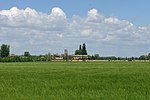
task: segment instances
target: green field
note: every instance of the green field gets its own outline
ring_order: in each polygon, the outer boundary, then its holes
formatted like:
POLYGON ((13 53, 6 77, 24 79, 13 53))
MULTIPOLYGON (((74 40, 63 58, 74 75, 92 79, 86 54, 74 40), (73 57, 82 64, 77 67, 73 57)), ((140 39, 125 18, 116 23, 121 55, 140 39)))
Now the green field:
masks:
POLYGON ((31 63, 0 63, 0 100, 150 100, 150 62, 33 62, 31 63))

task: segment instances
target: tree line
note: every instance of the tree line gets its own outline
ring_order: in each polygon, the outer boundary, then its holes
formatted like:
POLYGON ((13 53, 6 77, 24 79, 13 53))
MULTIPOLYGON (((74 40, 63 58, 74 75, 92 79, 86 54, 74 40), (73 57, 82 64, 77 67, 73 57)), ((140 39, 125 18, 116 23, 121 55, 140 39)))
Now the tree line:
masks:
MULTIPOLYGON (((56 59, 54 58, 60 55, 58 54, 53 54, 49 53, 44 55, 31 55, 29 51, 25 51, 23 55, 10 55, 10 46, 6 44, 2 44, 0 47, 0 62, 30 62, 45 61, 53 61, 56 59)), ((75 55, 86 55, 88 56, 86 60, 109 60, 107 61, 116 60, 132 61, 139 60, 150 60, 150 53, 147 55, 142 55, 139 57, 117 57, 113 56, 107 57, 102 57, 98 55, 100 54, 88 55, 85 43, 83 45, 79 45, 79 49, 75 51, 75 55)), ((67 55, 67 59, 65 54, 61 54, 61 57, 65 58, 64 59, 64 61, 69 61, 67 60, 72 61, 73 59, 73 55, 67 55)))

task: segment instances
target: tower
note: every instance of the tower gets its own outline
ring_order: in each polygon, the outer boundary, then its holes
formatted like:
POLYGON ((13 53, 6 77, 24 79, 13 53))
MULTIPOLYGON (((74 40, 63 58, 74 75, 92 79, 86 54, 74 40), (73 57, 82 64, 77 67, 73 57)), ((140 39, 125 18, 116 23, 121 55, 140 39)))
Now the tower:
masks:
POLYGON ((68 60, 68 50, 66 48, 64 51, 64 59, 67 60, 68 60))

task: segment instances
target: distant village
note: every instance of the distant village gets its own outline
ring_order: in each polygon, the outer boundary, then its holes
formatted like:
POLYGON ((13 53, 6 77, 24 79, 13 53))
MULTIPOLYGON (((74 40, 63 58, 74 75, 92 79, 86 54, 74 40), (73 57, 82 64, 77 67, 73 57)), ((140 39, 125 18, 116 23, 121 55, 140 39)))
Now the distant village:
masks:
POLYGON ((79 45, 79 47, 75 52, 73 55, 69 55, 67 49, 65 49, 63 54, 54 54, 48 53, 44 55, 31 55, 29 51, 25 51, 23 55, 8 54, 10 53, 10 46, 6 44, 2 44, 0 50, 0 62, 28 62, 45 61, 140 61, 138 60, 145 61, 150 61, 150 53, 147 55, 142 55, 139 57, 118 57, 112 56, 106 57, 102 57, 98 54, 90 55, 89 56, 86 48, 86 44, 84 42, 83 45, 79 45))

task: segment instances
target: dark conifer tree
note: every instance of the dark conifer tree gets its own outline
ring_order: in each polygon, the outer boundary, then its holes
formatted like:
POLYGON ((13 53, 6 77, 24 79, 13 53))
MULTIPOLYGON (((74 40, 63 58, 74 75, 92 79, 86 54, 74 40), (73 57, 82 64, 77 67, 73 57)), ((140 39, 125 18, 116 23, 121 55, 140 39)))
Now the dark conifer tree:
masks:
POLYGON ((82 50, 81 44, 79 47, 79 50, 82 50))
POLYGON ((0 51, 0 57, 8 57, 10 52, 10 46, 5 44, 2 44, 0 51))
POLYGON ((82 46, 80 44, 79 49, 79 55, 82 55, 82 46))
POLYGON ((87 52, 85 43, 83 43, 82 50, 82 55, 87 55, 87 52))
POLYGON ((25 51, 24 54, 24 56, 28 57, 31 56, 29 52, 27 51, 25 51))

